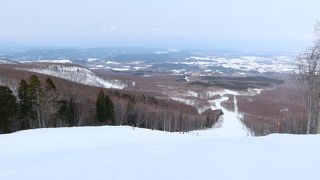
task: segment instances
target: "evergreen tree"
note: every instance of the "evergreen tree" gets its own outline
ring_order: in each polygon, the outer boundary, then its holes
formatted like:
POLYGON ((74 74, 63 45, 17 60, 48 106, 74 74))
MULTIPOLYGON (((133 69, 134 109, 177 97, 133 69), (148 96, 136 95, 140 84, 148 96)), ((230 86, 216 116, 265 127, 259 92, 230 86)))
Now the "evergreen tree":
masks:
POLYGON ((115 115, 114 110, 114 105, 110 97, 109 96, 105 96, 107 109, 107 119, 110 120, 111 120, 112 125, 115 125, 115 122, 114 113, 115 115))
POLYGON ((56 87, 51 78, 47 78, 45 88, 47 90, 57 91, 56 87))
POLYGON ((68 125, 71 126, 76 126, 77 124, 77 108, 75 103, 73 99, 71 97, 71 99, 68 104, 69 111, 68 118, 68 125))
POLYGON ((15 116, 17 109, 17 103, 16 98, 13 94, 9 87, 5 86, 0 86, 0 132, 5 133, 10 133, 11 131, 11 126, 14 115, 15 116))
POLYGON ((32 75, 29 80, 28 92, 30 101, 32 105, 33 114, 32 112, 33 117, 31 117, 34 121, 37 120, 38 122, 38 127, 42 128, 41 118, 41 114, 40 105, 43 95, 43 93, 41 87, 40 81, 37 76, 33 75, 32 75))
POLYGON ((105 96, 103 90, 101 89, 97 96, 96 103, 96 118, 100 123, 102 122, 106 122, 108 118, 108 112, 105 96))
POLYGON ((31 100, 30 100, 28 92, 28 86, 27 82, 23 79, 22 79, 19 84, 18 90, 19 106, 19 129, 27 129, 31 128, 30 119, 30 115, 32 108, 31 100))
POLYGON ((64 122, 67 126, 76 126, 77 124, 77 108, 75 103, 73 99, 71 98, 69 101, 63 100, 60 101, 59 104, 58 118, 64 122))

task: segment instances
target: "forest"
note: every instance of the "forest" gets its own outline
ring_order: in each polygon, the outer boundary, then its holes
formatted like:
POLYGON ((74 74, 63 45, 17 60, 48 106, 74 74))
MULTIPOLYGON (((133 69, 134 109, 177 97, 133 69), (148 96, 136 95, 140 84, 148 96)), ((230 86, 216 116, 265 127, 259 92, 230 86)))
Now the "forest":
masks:
POLYGON ((172 106, 178 107, 180 104, 146 95, 141 95, 133 94, 100 88, 94 100, 80 96, 69 97, 63 92, 57 88, 53 80, 48 77, 43 82, 35 75, 31 75, 29 79, 21 79, 18 85, 16 94, 7 86, 0 86, 0 106, 4 108, 0 108, 0 133, 8 133, 27 129, 61 127, 86 126, 115 125, 124 125, 174 132, 184 132, 197 129, 203 129, 212 127, 222 113, 221 109, 213 111, 209 110, 201 114, 199 114, 193 111, 181 110, 186 108, 172 108, 172 106))

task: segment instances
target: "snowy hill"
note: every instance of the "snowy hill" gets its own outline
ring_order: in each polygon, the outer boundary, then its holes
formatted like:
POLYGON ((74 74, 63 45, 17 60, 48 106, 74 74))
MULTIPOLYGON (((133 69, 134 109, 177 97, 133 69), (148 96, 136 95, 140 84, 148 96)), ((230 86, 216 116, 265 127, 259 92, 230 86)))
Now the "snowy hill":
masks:
POLYGON ((2 59, 0 57, 0 64, 16 64, 16 62, 10 60, 2 59))
POLYGON ((259 138, 247 137, 211 137, 207 134, 203 136, 196 133, 188 133, 184 134, 155 131, 129 127, 104 127, 63 128, 28 130, 6 135, 0 135, 0 179, 9 179, 13 180, 28 179, 38 180, 47 179, 57 179, 61 180, 78 179, 86 180, 99 179, 125 180, 129 179, 146 180, 153 179, 180 180, 246 179, 263 179, 267 180, 274 179, 315 179, 318 175, 318 163, 320 159, 320 136, 273 135, 259 138))
POLYGON ((40 67, 34 68, 18 68, 16 69, 34 72, 53 76, 61 78, 75 82, 82 84, 99 87, 110 88, 118 89, 122 89, 128 86, 127 84, 118 80, 105 80, 99 77, 93 73, 93 72, 86 68, 80 66, 72 65, 55 64, 53 65, 44 65, 40 67))

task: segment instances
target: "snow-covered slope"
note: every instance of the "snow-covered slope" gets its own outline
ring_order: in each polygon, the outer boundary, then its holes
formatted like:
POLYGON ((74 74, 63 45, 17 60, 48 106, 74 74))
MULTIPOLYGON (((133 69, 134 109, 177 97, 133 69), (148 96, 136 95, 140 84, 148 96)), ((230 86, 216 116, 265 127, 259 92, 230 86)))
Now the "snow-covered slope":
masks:
POLYGON ((243 180, 258 179, 267 180, 288 179, 292 180, 311 179, 317 179, 320 159, 320 136, 273 135, 265 137, 221 138, 205 136, 199 136, 195 133, 184 134, 163 132, 127 127, 107 127, 100 127, 64 128, 29 130, 7 135, 0 135, 0 179, 13 180, 27 179, 38 180, 44 179, 49 180, 68 180, 72 179, 83 180, 107 179, 114 180, 193 180, 228 180, 232 179, 243 180))
POLYGON ((226 137, 244 137, 252 135, 251 131, 242 123, 242 118, 243 118, 242 114, 238 112, 237 95, 246 95, 248 96, 258 94, 263 90, 259 89, 250 89, 247 91, 243 91, 239 92, 225 89, 224 90, 214 91, 208 91, 200 93, 189 91, 186 93, 181 93, 179 97, 170 97, 174 100, 197 108, 198 112, 201 113, 208 109, 214 110, 218 109, 222 110, 223 114, 224 115, 220 116, 218 121, 213 128, 209 130, 205 130, 197 131, 197 133, 201 133, 201 135, 211 136, 226 137), (228 110, 221 105, 222 102, 229 100, 229 97, 224 95, 232 95, 235 109, 232 111, 228 110), (215 96, 220 96, 219 98, 212 100, 208 100, 208 106, 201 104, 201 102, 196 99, 190 99, 190 97, 199 97, 205 99, 211 98, 215 96))
POLYGON ((221 105, 222 102, 226 101, 230 98, 226 96, 223 96, 220 98, 216 100, 210 101, 212 105, 212 109, 220 109, 223 111, 223 115, 219 117, 219 119, 212 129, 198 131, 202 134, 201 135, 220 137, 243 137, 250 136, 252 135, 250 130, 242 123, 241 119, 243 118, 241 114, 238 112, 238 108, 236 95, 233 96, 234 105, 235 109, 232 111, 228 110, 221 105))
POLYGON ((0 59, 0 64, 16 64, 16 62, 10 60, 0 59))
POLYGON ((70 65, 66 65, 54 64, 56 65, 42 66, 44 67, 34 68, 18 68, 21 70, 30 71, 53 76, 69 80, 75 82, 87 85, 99 87, 109 88, 122 89, 128 86, 127 84, 118 80, 105 80, 95 75, 93 72, 86 68, 78 66, 70 65))
POLYGON ((72 61, 67 59, 59 59, 55 60, 37 60, 29 61, 23 60, 25 61, 18 61, 21 63, 62 63, 60 64, 72 63, 72 61))

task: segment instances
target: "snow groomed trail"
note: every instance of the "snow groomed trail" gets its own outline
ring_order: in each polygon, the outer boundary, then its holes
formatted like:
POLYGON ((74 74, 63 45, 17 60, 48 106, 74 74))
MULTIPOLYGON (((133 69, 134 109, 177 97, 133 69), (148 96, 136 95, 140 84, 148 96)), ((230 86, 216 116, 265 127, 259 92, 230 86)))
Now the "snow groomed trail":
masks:
POLYGON ((223 115, 219 118, 218 122, 215 124, 213 128, 205 130, 195 131, 194 132, 198 133, 198 134, 203 136, 218 137, 244 137, 251 136, 250 132, 247 128, 241 121, 242 116, 238 111, 237 99, 236 96, 238 95, 237 92, 231 91, 227 91, 226 93, 222 93, 220 98, 215 100, 209 101, 211 105, 211 109, 220 109, 223 111, 223 115), (231 111, 225 108, 221 105, 222 102, 230 100, 228 96, 225 96, 226 94, 233 95, 234 109, 234 111, 231 111))
POLYGON ((223 121, 221 122, 221 127, 218 127, 212 130, 215 136, 234 137, 245 137, 250 135, 250 133, 246 127, 242 124, 241 120, 242 116, 239 114, 238 109, 236 95, 233 96, 234 100, 234 111, 227 110, 227 109, 222 106, 221 105, 222 102, 229 100, 229 97, 224 96, 216 101, 215 100, 216 106, 217 108, 222 110, 224 114, 220 117, 219 121, 223 121))

